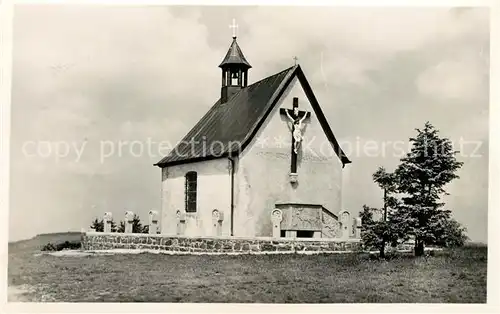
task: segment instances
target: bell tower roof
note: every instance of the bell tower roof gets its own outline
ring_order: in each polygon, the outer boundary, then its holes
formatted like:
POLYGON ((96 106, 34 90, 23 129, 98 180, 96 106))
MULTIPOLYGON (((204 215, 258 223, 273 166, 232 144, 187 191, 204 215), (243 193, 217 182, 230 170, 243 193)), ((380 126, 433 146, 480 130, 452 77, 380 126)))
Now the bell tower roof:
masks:
POLYGON ((239 66, 240 66, 247 69, 251 68, 251 66, 243 54, 236 40, 236 36, 233 36, 233 40, 226 55, 223 60, 219 66, 221 68, 234 65, 239 66))
POLYGON ((252 67, 250 65, 244 56, 236 40, 237 35, 236 32, 238 26, 233 18, 233 24, 228 26, 233 29, 233 40, 225 57, 219 66, 222 71, 221 100, 220 98, 221 103, 227 103, 229 99, 230 99, 242 89, 248 86, 248 70, 252 67))

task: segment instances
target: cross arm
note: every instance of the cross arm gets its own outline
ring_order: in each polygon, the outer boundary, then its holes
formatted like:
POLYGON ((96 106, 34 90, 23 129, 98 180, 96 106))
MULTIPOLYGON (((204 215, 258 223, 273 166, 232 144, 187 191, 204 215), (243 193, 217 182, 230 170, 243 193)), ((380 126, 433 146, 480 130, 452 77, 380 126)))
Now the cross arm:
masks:
MULTIPOLYGON (((305 115, 307 116, 304 118, 310 118, 311 114, 311 112, 307 111, 299 111, 299 116, 302 117, 305 115)), ((286 115, 288 110, 288 113, 290 113, 294 111, 291 109, 280 108, 280 114, 286 115)))

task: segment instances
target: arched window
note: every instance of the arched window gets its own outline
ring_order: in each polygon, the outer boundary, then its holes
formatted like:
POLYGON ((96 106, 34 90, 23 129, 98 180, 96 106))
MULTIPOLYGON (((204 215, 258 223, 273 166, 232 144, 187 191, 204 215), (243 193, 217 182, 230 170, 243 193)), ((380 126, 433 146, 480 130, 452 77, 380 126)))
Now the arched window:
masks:
POLYGON ((191 171, 185 174, 185 211, 188 212, 196 212, 197 206, 196 199, 197 201, 197 173, 193 171, 191 171))

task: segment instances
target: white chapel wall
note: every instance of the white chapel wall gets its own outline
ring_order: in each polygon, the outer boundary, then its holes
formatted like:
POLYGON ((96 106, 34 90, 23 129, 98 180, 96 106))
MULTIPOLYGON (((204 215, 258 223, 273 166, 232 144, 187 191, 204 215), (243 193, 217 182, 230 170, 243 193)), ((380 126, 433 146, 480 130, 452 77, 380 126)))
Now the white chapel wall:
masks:
POLYGON ((230 235, 230 172, 229 161, 225 158, 210 160, 167 167, 162 169, 162 218, 161 225, 163 234, 169 234, 173 235, 177 233, 177 224, 176 211, 185 212, 185 176, 188 171, 197 171, 197 210, 195 214, 186 213, 185 235, 212 235, 213 230, 212 221, 212 212, 215 208, 220 212, 224 212, 224 219, 222 223, 222 235, 230 235))
POLYGON ((275 203, 294 202, 320 204, 333 213, 338 213, 341 209, 342 165, 339 159, 327 138, 299 82, 295 79, 284 94, 251 143, 241 154, 237 169, 235 181, 235 236, 270 236, 272 232, 270 215, 275 203), (312 116, 307 122, 307 126, 304 131, 304 140, 298 158, 298 186, 294 189, 289 180, 291 153, 291 132, 288 127, 286 118, 279 113, 279 108, 292 108, 293 97, 299 97, 299 109, 311 112, 312 116))

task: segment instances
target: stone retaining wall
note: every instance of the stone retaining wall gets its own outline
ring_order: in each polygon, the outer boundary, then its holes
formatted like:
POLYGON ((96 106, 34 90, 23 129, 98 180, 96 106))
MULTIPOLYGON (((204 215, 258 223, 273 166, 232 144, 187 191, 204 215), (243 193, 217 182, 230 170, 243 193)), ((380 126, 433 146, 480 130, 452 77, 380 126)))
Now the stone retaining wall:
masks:
POLYGON ((248 238, 226 237, 193 237, 158 235, 142 234, 106 233, 99 232, 87 232, 82 234, 82 250, 91 250, 128 249, 138 249, 155 250, 176 253, 250 253, 264 252, 269 253, 287 253, 316 252, 320 253, 337 252, 352 252, 361 250, 360 240, 356 239, 343 240, 337 239, 297 238, 248 238))

